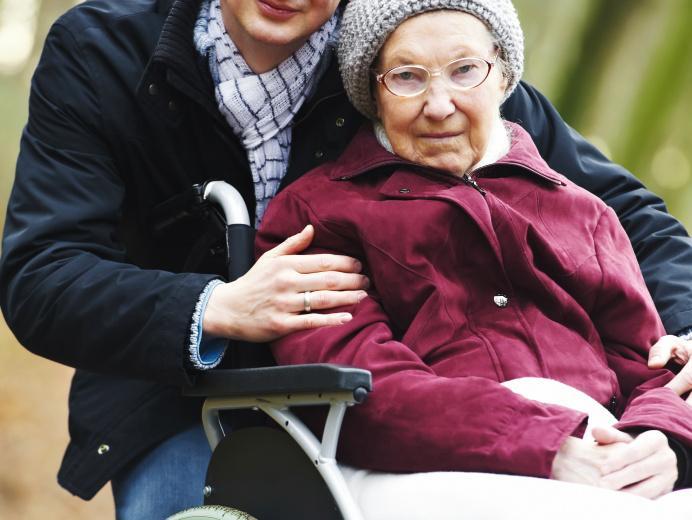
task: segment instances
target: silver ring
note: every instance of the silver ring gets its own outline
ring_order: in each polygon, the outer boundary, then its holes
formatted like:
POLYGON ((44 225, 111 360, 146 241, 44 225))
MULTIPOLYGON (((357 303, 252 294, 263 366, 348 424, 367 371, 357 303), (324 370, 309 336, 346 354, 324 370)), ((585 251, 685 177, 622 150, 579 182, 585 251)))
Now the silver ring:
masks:
POLYGON ((309 291, 304 291, 303 293, 304 307, 304 312, 308 313, 311 312, 311 292, 309 291))

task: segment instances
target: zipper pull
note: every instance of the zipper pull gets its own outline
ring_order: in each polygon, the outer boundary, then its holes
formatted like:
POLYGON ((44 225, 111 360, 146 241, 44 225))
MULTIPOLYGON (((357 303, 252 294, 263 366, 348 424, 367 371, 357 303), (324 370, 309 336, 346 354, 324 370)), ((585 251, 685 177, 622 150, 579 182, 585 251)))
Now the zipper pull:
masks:
POLYGON ((486 195, 486 191, 478 185, 478 184, 475 179, 468 174, 469 173, 464 173, 461 179, 465 182, 464 183, 474 188, 475 189, 484 196, 486 195))

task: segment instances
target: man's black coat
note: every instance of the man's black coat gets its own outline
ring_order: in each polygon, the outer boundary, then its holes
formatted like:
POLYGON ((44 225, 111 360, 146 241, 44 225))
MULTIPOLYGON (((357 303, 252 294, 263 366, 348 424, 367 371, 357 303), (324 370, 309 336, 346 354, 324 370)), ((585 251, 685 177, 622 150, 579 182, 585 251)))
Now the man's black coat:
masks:
MULTIPOLYGON (((70 395, 70 442, 58 478, 63 487, 84 498, 90 498, 122 467, 158 442, 199 419, 200 401, 180 396, 179 388, 194 377, 185 358, 192 313, 202 288, 218 274, 189 273, 184 262, 202 234, 196 225, 183 223, 168 232, 153 232, 154 208, 197 183, 222 178, 237 187, 254 215, 253 186, 245 152, 217 110, 207 64, 194 50, 191 36, 200 0, 91 0, 71 10, 52 27, 32 83, 29 120, 23 133, 15 183, 8 208, 0 274, 0 301, 5 318, 21 343, 34 353, 77 368, 70 395)), ((531 87, 522 83, 504 107, 505 118, 522 123, 552 167, 602 198, 617 211, 633 243, 649 287, 668 331, 675 332, 692 324, 692 245, 683 227, 667 213, 662 201, 647 191, 631 174, 610 163, 565 124, 549 103, 531 87)), ((323 161, 335 159, 363 121, 346 100, 333 59, 315 94, 298 115, 293 130, 293 146, 285 185, 323 161)))

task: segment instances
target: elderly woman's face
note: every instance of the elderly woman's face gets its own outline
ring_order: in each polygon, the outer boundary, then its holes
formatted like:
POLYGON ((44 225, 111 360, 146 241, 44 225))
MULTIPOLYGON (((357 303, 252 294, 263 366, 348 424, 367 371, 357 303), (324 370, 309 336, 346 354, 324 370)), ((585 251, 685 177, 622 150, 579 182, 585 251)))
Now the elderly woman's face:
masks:
MULTIPOLYGON (((506 84, 499 68, 495 65, 486 81, 471 90, 459 91, 450 86, 442 76, 433 76, 426 92, 412 97, 395 96, 381 84, 377 83, 376 98, 379 117, 396 154, 408 160, 461 175, 468 170, 482 158, 486 150, 492 127, 497 119, 506 84)), ((495 53, 492 36, 482 22, 473 16, 463 12, 446 10, 429 12, 408 19, 395 30, 382 48, 377 65, 378 74, 402 65, 423 65, 432 71, 441 69, 452 60, 468 57, 477 57, 492 61, 495 53)))

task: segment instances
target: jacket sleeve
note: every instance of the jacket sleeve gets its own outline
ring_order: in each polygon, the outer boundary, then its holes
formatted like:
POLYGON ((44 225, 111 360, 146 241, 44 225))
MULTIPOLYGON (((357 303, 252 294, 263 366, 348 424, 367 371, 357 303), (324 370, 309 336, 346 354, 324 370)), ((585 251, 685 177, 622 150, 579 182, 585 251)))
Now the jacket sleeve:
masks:
POLYGON ((65 364, 90 371, 180 384, 188 380, 185 357, 190 336, 191 318, 200 295, 213 276, 186 274, 141 269, 129 263, 125 249, 119 238, 119 224, 126 195, 123 180, 105 138, 100 117, 99 94, 93 87, 89 69, 71 33, 58 23, 51 29, 31 85, 28 122, 22 136, 15 181, 8 207, 0 269, 0 303, 7 322, 19 341, 32 352, 65 364))
POLYGON ((574 130, 565 123, 552 105, 536 90, 522 81, 503 107, 503 114, 507 119, 521 124, 531 135, 541 154, 553 169, 560 172, 582 187, 596 195, 615 210, 629 237, 646 282, 667 331, 673 335, 692 325, 692 275, 689 267, 692 263, 692 241, 681 223, 669 214, 662 200, 646 189, 636 177, 620 166, 611 162, 574 130))
POLYGON ((609 208, 602 214, 594 235, 596 254, 601 269, 602 283, 592 315, 604 345, 609 365, 617 375, 623 397, 620 409, 622 414, 616 427, 624 430, 637 431, 648 429, 657 429, 680 441, 688 447, 692 447, 692 407, 671 390, 663 387, 674 375, 668 370, 650 370, 647 365, 648 349, 663 333, 662 325, 643 280, 629 242, 614 213, 609 208), (636 316, 636 326, 632 326, 632 316, 636 316))
MULTIPOLYGON (((349 410, 342 429, 340 460, 362 467, 385 471, 470 470, 509 473, 548 477, 555 454, 566 438, 583 426, 584 415, 573 410, 528 400, 488 379, 476 377, 451 378, 438 376, 417 355, 413 346, 403 344, 394 337, 388 318, 378 301, 377 292, 374 288, 368 296, 350 310, 354 319, 343 326, 318 329, 291 334, 272 344, 273 352, 279 364, 324 363, 344 364, 371 370, 375 388, 365 403, 349 410)), ((318 220, 301 200, 285 191, 271 202, 258 236, 258 252, 262 253, 310 223, 315 226, 316 236, 309 252, 353 254, 354 246, 318 220)))

